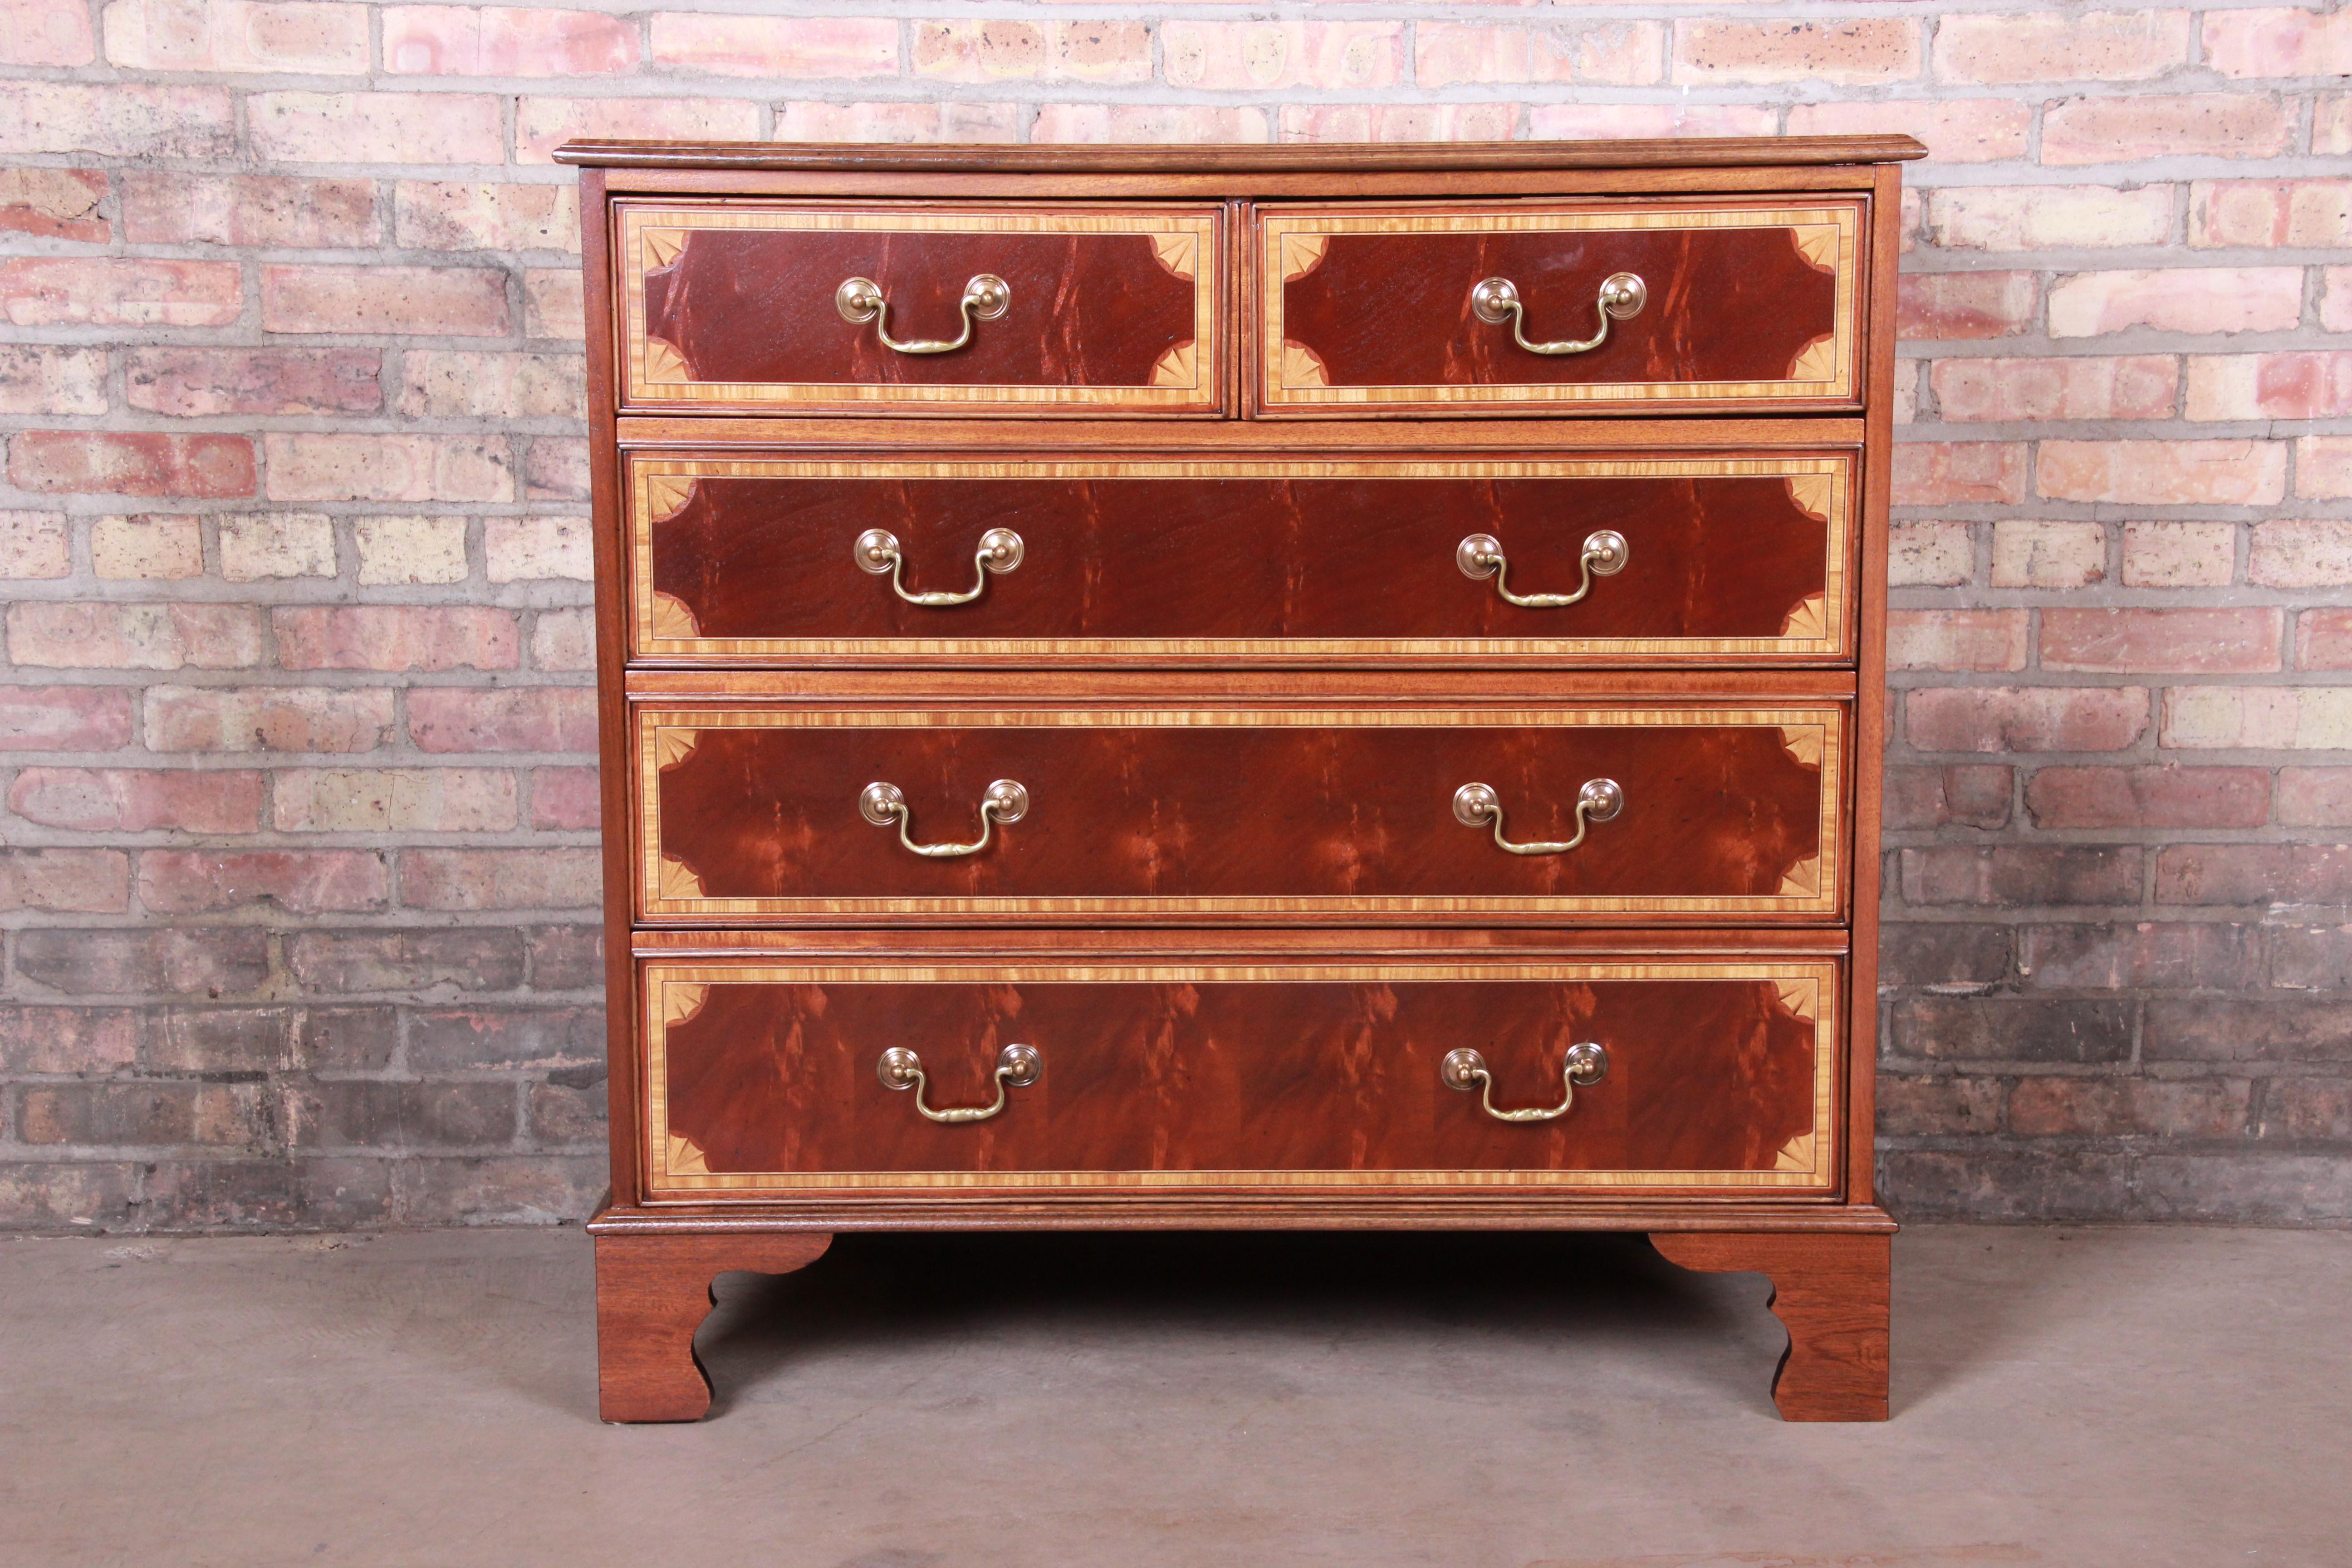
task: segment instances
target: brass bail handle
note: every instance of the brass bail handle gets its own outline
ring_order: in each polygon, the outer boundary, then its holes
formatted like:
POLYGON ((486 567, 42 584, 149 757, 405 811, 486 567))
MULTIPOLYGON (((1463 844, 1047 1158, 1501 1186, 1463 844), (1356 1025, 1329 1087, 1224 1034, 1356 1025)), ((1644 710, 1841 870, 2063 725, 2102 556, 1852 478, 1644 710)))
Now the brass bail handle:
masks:
POLYGON ((1015 781, 999 779, 986 787, 981 805, 982 833, 977 840, 969 844, 917 844, 908 836, 911 816, 902 791, 893 784, 879 781, 869 784, 858 795, 858 809, 866 820, 877 826, 897 825, 901 846, 918 856, 940 858, 975 855, 989 847, 994 824, 1017 822, 1027 813, 1030 799, 1024 786, 1015 781))
POLYGON ((1042 1069, 1042 1057, 1034 1047, 1023 1044, 1011 1044, 1001 1052, 993 1074, 995 1100, 985 1107, 933 1108, 923 1101, 927 1080, 915 1050, 894 1047, 883 1052, 877 1064, 877 1078, 887 1089, 915 1091, 915 1107, 923 1117, 934 1122, 955 1124, 982 1121, 1002 1112, 1008 1101, 1008 1087, 1026 1087, 1036 1082, 1042 1069))
POLYGON ((1598 328, 1590 339, 1539 342, 1530 342, 1524 332, 1525 307, 1514 281, 1499 277, 1484 279, 1474 288, 1471 297, 1473 311, 1480 321, 1492 324, 1511 323, 1513 337, 1520 348, 1542 355, 1563 355, 1588 353, 1600 348, 1608 339, 1612 320, 1627 320, 1640 313, 1646 302, 1646 285, 1638 275, 1620 271, 1606 278, 1600 286, 1597 298, 1598 328))
POLYGON ((979 274, 968 280, 960 303, 962 331, 955 340, 928 340, 893 341, 887 331, 887 303, 877 283, 862 277, 852 277, 839 285, 835 298, 837 310, 845 321, 860 326, 869 321, 876 323, 877 337, 885 346, 904 354, 933 354, 950 353, 965 347, 972 340, 975 321, 996 321, 1009 310, 1010 287, 1003 279, 991 274, 979 274))
POLYGON ((964 592, 909 592, 903 584, 904 556, 898 539, 886 529, 872 529, 861 533, 854 542, 855 558, 861 570, 877 574, 888 574, 895 594, 906 603, 929 607, 943 607, 967 604, 982 596, 990 574, 1010 574, 1021 564, 1026 550, 1020 534, 1002 527, 989 529, 980 539, 974 559, 977 574, 974 586, 964 592))
POLYGON ((1516 1123, 1542 1122, 1559 1119, 1572 1110, 1577 1088, 1595 1085, 1606 1076, 1609 1063, 1606 1051, 1599 1043, 1582 1042, 1570 1047, 1563 1069, 1564 1099, 1558 1106, 1507 1110, 1496 1108, 1492 1101, 1492 1079, 1481 1054, 1474 1049, 1456 1049, 1448 1053, 1441 1064, 1441 1079, 1447 1088, 1463 1091, 1478 1089, 1486 1113, 1498 1121, 1516 1123))
POLYGON ((1588 781, 1580 788, 1575 807, 1576 835, 1565 842, 1512 842, 1504 837, 1504 814, 1497 792, 1484 783, 1465 784, 1454 793, 1453 813, 1465 826, 1491 826, 1496 845, 1513 855, 1527 856, 1560 854, 1574 850, 1585 841, 1590 823, 1610 821, 1624 808, 1624 795, 1622 787, 1612 779, 1598 778, 1588 781))
POLYGON ((1630 546, 1621 532, 1603 529, 1590 533, 1583 542, 1580 556, 1580 583, 1575 593, 1517 595, 1507 586, 1507 562, 1501 542, 1492 535, 1476 532, 1463 539, 1457 546, 1456 563, 1463 574, 1474 580, 1494 579, 1498 595, 1512 605, 1526 607, 1557 607, 1577 604, 1588 595, 1597 576, 1615 575, 1629 561, 1630 546))

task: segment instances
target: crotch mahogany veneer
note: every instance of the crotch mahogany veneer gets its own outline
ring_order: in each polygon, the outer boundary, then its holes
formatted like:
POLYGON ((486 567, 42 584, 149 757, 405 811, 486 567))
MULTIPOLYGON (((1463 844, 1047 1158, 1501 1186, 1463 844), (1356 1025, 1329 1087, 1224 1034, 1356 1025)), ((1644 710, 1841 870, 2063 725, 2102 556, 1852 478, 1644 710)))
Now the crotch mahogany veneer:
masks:
POLYGON ((719 1271, 798 1269, 849 1229, 1442 1227, 1640 1230, 1687 1268, 1767 1272, 1790 1340, 1773 1390, 1789 1418, 1874 1419, 1886 1415, 1889 1217, 1872 1202, 1874 1022, 1886 530, 1900 163, 1924 149, 1882 138, 1462 146, 1130 148, 572 143, 557 157, 583 168, 610 988, 613 1195, 595 1219, 603 1415, 614 1421, 696 1419, 710 1398, 691 1346, 719 1271))

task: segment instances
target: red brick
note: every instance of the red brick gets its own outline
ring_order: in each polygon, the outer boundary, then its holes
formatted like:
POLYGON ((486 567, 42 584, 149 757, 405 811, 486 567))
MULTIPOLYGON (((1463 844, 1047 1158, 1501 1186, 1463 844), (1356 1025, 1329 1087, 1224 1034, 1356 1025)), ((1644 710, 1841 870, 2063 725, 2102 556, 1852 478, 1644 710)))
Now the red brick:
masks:
POLYGON ((2021 908, 2074 905, 2137 905, 2140 900, 2143 853, 2139 847, 1952 844, 1900 850, 1898 859, 1903 900, 1915 908, 1948 904, 1983 904, 2021 908))
MULTIPOLYGON (((580 138, 626 138, 690 140, 757 140, 760 135, 759 104, 746 100, 630 97, 605 99, 523 99, 516 110, 516 162, 522 163, 550 163, 554 149, 566 141, 580 138)), ((780 122, 778 139, 785 137, 780 122)))
POLYGON ((23 579, 52 579, 68 576, 72 570, 70 549, 71 526, 68 516, 61 512, 22 510, 0 510, 0 578, 23 579))
POLYGON ((7 609, 6 623, 9 657, 16 665, 69 668, 164 669, 246 668, 261 661, 259 613, 253 606, 224 604, 154 604, 85 603, 19 600, 7 609))
POLYGON ((401 247, 444 250, 578 251, 581 240, 576 189, 568 185, 450 182, 403 181, 394 189, 394 232, 401 247))
POLYGON ((375 349, 305 349, 270 350, 163 346, 130 350, 125 360, 125 394, 131 407, 171 416, 190 417, 248 415, 370 414, 383 406, 379 378, 382 353, 375 349))
POLYGON ((2115 357, 1947 359, 1935 362, 1930 376, 1938 409, 1948 421, 1987 421, 2143 419, 2169 417, 2173 410, 2179 383, 2179 362, 2171 354, 2115 357))
POLYGON ((2147 828, 2252 828, 2266 822, 2271 788, 2269 772, 2261 768, 2138 766, 2135 767, 2051 767, 2033 772, 2028 782, 2024 803, 2035 826, 2045 829, 2125 827, 2147 828))
POLYGON ((108 192, 108 175, 103 169, 23 167, 0 169, 0 232, 103 245, 111 238, 111 225, 100 210, 108 192))
POLYGON ((2112 752, 2132 747, 2148 729, 2149 693, 2143 688, 1923 688, 1908 692, 1905 706, 1906 736, 1914 747, 1925 752, 2112 752))
POLYGON ((2203 906, 2267 906, 2280 904, 2341 904, 2352 900, 2352 846, 2315 844, 2238 844, 2179 845, 2163 847, 2158 858, 2154 894, 2158 903, 2203 906))
POLYGON ((601 900, 601 855, 594 849, 466 850, 411 848, 402 854, 400 887, 402 902, 409 908, 459 910, 589 908, 601 900))
MULTIPOLYGON (((1935 101, 1911 100, 1878 102, 1850 101, 1790 105, 1788 114, 1788 134, 1798 136, 1908 133, 1926 142, 1940 163, 1987 162, 2024 157, 2027 152, 2032 105, 2006 98, 1935 101)), ((1947 15, 1939 26, 1948 26, 1957 18, 1947 15)))
POLYGON ((433 164, 499 164, 505 157, 501 101, 497 96, 436 93, 278 91, 254 94, 247 100, 250 138, 257 157, 282 163, 433 164))
POLYGON ((1956 521, 1918 521, 1895 524, 1891 530, 1889 580, 1897 586, 1956 586, 1969 583, 1974 575, 1974 543, 1971 524, 1956 521))
POLYGON ((119 913, 129 908, 129 858, 121 850, 98 848, 52 848, 45 849, 0 849, 0 910, 119 913))
POLYGON ((2286 452, 2284 443, 2247 440, 2042 441, 2036 480, 2039 493, 2048 499, 2147 505, 2269 505, 2284 498, 2286 452))
POLYGON ((412 742, 421 751, 431 752, 519 752, 549 753, 593 752, 597 741, 594 693, 588 688, 562 687, 501 689, 418 688, 408 693, 408 726, 412 742))
POLYGON ((899 63, 898 24, 887 17, 817 17, 656 13, 651 22, 652 58, 663 65, 717 75, 772 79, 851 79, 897 76, 899 63))
POLYGON ((1927 193, 1928 231, 1933 243, 1947 249, 2001 251, 2160 245, 2169 238, 2174 201, 2173 187, 2153 184, 2127 190, 2107 185, 1977 187, 1941 187, 1927 193))
POLYGON ((218 244, 298 248, 371 247, 380 242, 373 180, 196 174, 128 170, 122 174, 124 237, 132 243, 171 245, 218 244))
POLYGON ((89 10, 70 0, 0 0, 0 65, 43 67, 79 67, 91 64, 95 57, 89 10))
POLYGON ((289 770, 275 775, 273 823, 278 831, 386 834, 499 832, 513 829, 517 820, 515 774, 504 769, 439 768, 289 770))
POLYGON ((1905 273, 1898 279, 1897 332, 1905 340, 1977 340, 2015 335, 2032 329, 2039 302, 2036 276, 2029 272, 1986 272, 1905 273))
POLYGON ((2250 673, 2273 671, 2281 668, 2282 611, 2267 607, 2157 609, 2082 609, 2050 607, 2041 611, 2040 662, 2044 669, 2204 673, 2250 673))
POLYGON ((2200 420, 2312 419, 2352 417, 2352 352, 2286 352, 2236 355, 2201 355, 2189 358, 2188 417, 2200 420))
POLYGON ((365 5, 299 0, 110 0, 103 13, 104 48, 109 63, 130 72, 186 71, 302 74, 364 74, 370 67, 368 13, 365 5))
POLYGON ((2024 668, 2028 641, 2028 614, 2022 609, 1986 610, 1896 610, 1888 616, 1887 658, 1889 668, 1899 669, 2016 670, 2024 668))
POLYGON ((1684 20, 1675 23, 1672 79, 1676 83, 1701 85, 1822 82, 1843 85, 1872 84, 1916 78, 1923 61, 1918 22, 1905 17, 1866 17, 1820 21, 1684 20))
POLYGON ((1885 770, 1885 820, 1889 828, 1926 828, 1957 826, 1990 829, 2006 826, 2011 816, 2013 769, 1983 763, 1948 766, 1890 766, 1885 770))
POLYGON ((386 6, 382 12, 384 68, 395 75, 440 75, 536 78, 627 73, 639 63, 637 28, 634 19, 597 12, 514 7, 485 8, 438 5, 386 6))
POLYGON ((2224 76, 2245 79, 2352 76, 2352 16, 2339 10, 2323 13, 2296 8, 2215 11, 2203 16, 2204 58, 2208 68, 2224 76))
POLYGON ((2352 180, 2233 180, 2195 182, 2190 188, 2189 240, 2191 247, 2341 248, 2352 245, 2352 180))
POLYGON ((530 644, 531 668, 541 670, 584 671, 595 668, 594 630, 592 613, 584 610, 542 611, 535 617, 530 644))
POLYGON ((1669 102, 1665 103, 1545 104, 1530 106, 1528 135, 1536 139, 1649 138, 1712 137, 1770 134, 1777 131, 1776 117, 1768 106, 1745 104, 1669 102))
POLYGON ((0 684, 0 751, 89 752, 118 750, 129 744, 132 735, 131 690, 121 687, 47 687, 0 684))
MULTIPOLYGON (((1031 132, 1031 140, 1040 142, 1129 142, 1261 143, 1272 140, 1266 111, 1258 108, 1193 105, 1066 103, 1042 105, 1031 132)), ((807 133, 808 126, 797 123, 796 132, 807 133)))
POLYGON ((2252 530, 2248 565, 2248 581, 2270 587, 2352 586, 2352 521, 2285 519, 2263 522, 2252 530))
MULTIPOLYGON (((1030 79, 1136 84, 1150 80, 1152 73, 1150 29, 1143 20, 1111 20, 1034 22, 1012 18, 920 21, 914 25, 911 47, 913 74, 919 79, 971 82, 1030 79)), ((803 70, 793 74, 892 75, 896 71, 896 33, 871 40, 847 30, 878 26, 866 19, 823 19, 841 33, 841 71, 803 70)))
POLYGON ((163 259, 55 256, 9 258, 0 263, 0 307, 14 326, 124 325, 160 327, 198 327, 233 325, 243 312, 241 273, 236 263, 163 259))
POLYGON ((1416 23, 1414 81, 1420 89, 1462 84, 1549 82, 1580 82, 1641 87, 1659 81, 1663 74, 1664 26, 1656 21, 1616 21, 1577 26, 1518 26, 1427 21, 1416 23))
POLYGON ((168 87, 18 80, 0 99, 0 155, 27 153, 43 156, 79 153, 131 158, 222 159, 236 154, 235 98, 227 89, 215 87, 168 87))
POLYGON ((106 352, 102 350, 26 344, 0 346, 0 414, 14 416, 99 416, 108 411, 106 352))
POLYGON ((1882 1136, 1917 1136, 1990 1134, 2000 1131, 2003 1088, 1999 1079, 1948 1076, 1919 1078, 1881 1073, 1876 1083, 1877 1130, 1882 1136))
POLYGON ((2144 80, 2159 77, 2187 63, 2190 17, 2187 11, 2117 10, 2069 16, 2056 13, 1950 14, 1938 18, 1934 56, 1934 76, 1945 81, 2000 85, 2082 80, 2144 80))
POLYGON ((268 266, 261 268, 262 325, 268 331, 312 333, 406 333, 467 336, 506 336, 510 328, 507 297, 508 273, 493 269, 338 266, 268 266))
POLYGON ((2016 503, 2026 499, 2026 448, 2022 444, 1986 442, 1960 443, 1913 443, 1896 446, 1894 457, 1894 499, 1897 505, 1941 505, 1983 503, 2016 503))
POLYGON ((2273 97, 2209 93, 2171 96, 2145 95, 2073 99, 2048 105, 2043 111, 2041 158, 2045 165, 2109 163, 2163 157, 2262 158, 2289 152, 2295 136, 2296 111, 2286 102, 2273 97))
POLYGON ((128 1008, 52 1006, 0 1006, 0 1072, 14 1074, 86 1074, 119 1071, 133 1066, 148 1025, 143 1012, 128 1008))
POLYGON ((2279 772, 2274 812, 2278 822, 2284 826, 2352 826, 2352 766, 2282 768, 2279 772))
POLYGON ((2352 610, 2340 606, 2303 611, 2297 616, 2295 625, 2296 668, 2331 670, 2352 669, 2352 610))
POLYGON ((312 433, 270 433, 264 439, 269 471, 268 492, 273 500, 425 501, 507 501, 513 499, 512 456, 503 437, 312 433))
POLYGON ((2041 989, 2095 989, 2116 991, 2147 988, 2252 989, 2263 984, 2260 932, 2247 926, 2200 921, 2172 921, 2123 925, 2092 924, 2025 927, 2021 967, 2031 984, 2041 989))
POLYGON ((1368 89, 1397 86, 1404 77, 1404 29, 1402 23, 1387 21, 1313 22, 1298 21, 1210 22, 1171 19, 1160 27, 1163 78, 1169 87, 1181 89, 1262 91, 1287 89, 1368 89))
POLYGON ((2352 496, 2352 437, 2305 437, 2295 441, 2296 495, 2310 499, 2338 499, 2352 496))
POLYGON ((512 612, 486 606, 286 606, 271 612, 282 667, 289 670, 315 668, 383 670, 508 669, 520 665, 520 631, 512 612))
POLYGON ((145 745, 152 752, 341 753, 371 751, 387 742, 394 719, 394 693, 388 689, 260 688, 214 689, 155 687, 145 692, 145 745))
POLYGON ((389 897, 389 876, 382 856, 364 851, 202 850, 148 850, 139 857, 138 893, 142 906, 151 912, 194 913, 222 911, 267 901, 290 912, 359 911, 385 909, 389 897))
POLYGON ((2200 333, 2284 331, 2294 327, 2300 317, 2304 273, 2298 268, 2185 268, 2085 273, 2063 279, 2049 291, 2049 332, 2058 338, 2084 337, 2147 328, 2161 331, 2200 333))
POLYGON ((15 956, 18 972, 56 991, 90 994, 152 993, 219 999, 226 994, 252 992, 268 982, 268 932, 257 926, 158 929, 151 926, 140 929, 73 929, 48 927, 21 932, 15 956))
POLYGON ((574 500, 585 502, 590 497, 592 467, 588 443, 583 439, 542 436, 533 438, 526 456, 524 468, 525 495, 528 500, 574 500))
POLYGON ((1515 137, 1519 106, 1510 103, 1444 103, 1430 104, 1284 104, 1279 110, 1276 139, 1285 142, 1503 141, 1515 137))
POLYGON ((548 767, 536 770, 531 776, 530 826, 541 830, 594 829, 599 826, 600 811, 599 775, 594 768, 548 767))
POLYGON ((24 819, 45 826, 88 832, 142 832, 164 830, 208 834, 247 834, 258 830, 266 775, 251 771, 97 769, 35 766, 19 770, 7 793, 8 810, 24 819))
POLYGON ((47 492, 91 492, 200 498, 249 497, 255 494, 257 479, 252 444, 244 437, 223 434, 176 436, 153 433, 80 431, 25 431, 9 439, 8 473, 11 482, 25 489, 47 492))
POLYGON ((2086 586, 2105 577, 2108 554, 2107 531, 2102 523, 2004 518, 1994 524, 1990 579, 1992 586, 2059 589, 2086 586))
POLYGON ((2119 1137, 2147 1133, 2188 1138, 2221 1138, 2245 1133, 2252 1088, 2248 1080, 2106 1079, 2067 1077, 2021 1079, 2011 1092, 2009 1114, 2011 1132, 2023 1137, 2119 1137))
POLYGON ((525 336, 531 338, 562 338, 576 341, 584 338, 584 310, 582 273, 575 268, 558 270, 529 269, 524 274, 525 336))

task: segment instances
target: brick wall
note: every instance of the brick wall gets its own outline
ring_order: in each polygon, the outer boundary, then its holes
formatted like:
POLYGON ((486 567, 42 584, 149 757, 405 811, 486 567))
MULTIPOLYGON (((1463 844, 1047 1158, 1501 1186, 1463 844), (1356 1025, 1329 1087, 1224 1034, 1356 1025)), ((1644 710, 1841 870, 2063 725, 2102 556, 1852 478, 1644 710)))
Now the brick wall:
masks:
POLYGON ((2352 1219, 2352 14, 2332 6, 2106 9, 1914 4, 1062 4, 765 0, 758 14, 187 0, 0 0, 0 574, 10 579, 0 689, 0 1223, 37 1226, 430 1224, 579 1215, 601 1185, 601 1049, 575 200, 549 150, 572 134, 978 141, 1479 138, 1911 131, 1934 147, 1908 207, 1897 533, 1884 1131, 1889 1199, 1906 1214, 2352 1219))

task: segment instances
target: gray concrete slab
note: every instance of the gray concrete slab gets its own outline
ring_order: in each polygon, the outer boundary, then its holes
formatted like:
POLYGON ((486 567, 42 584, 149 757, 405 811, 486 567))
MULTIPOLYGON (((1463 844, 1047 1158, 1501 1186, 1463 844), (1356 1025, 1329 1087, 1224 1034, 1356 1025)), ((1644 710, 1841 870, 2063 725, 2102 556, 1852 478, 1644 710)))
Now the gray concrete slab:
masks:
POLYGON ((849 1237, 814 1268, 779 1281, 731 1276, 702 1342, 720 1390, 713 1419, 696 1427, 610 1428, 594 1421, 589 1247, 580 1232, 488 1231, 325 1238, 18 1239, 0 1245, 0 1561, 12 1568, 654 1564, 745 1568, 1124 1568, 1124 1564, 1473 1568, 1923 1568, 2352 1563, 2352 1232, 1917 1228, 1896 1241, 1895 1420, 1885 1426, 1783 1426, 1765 1396, 1780 1340, 1759 1277, 1685 1275, 1629 1238, 1539 1237, 849 1237))

